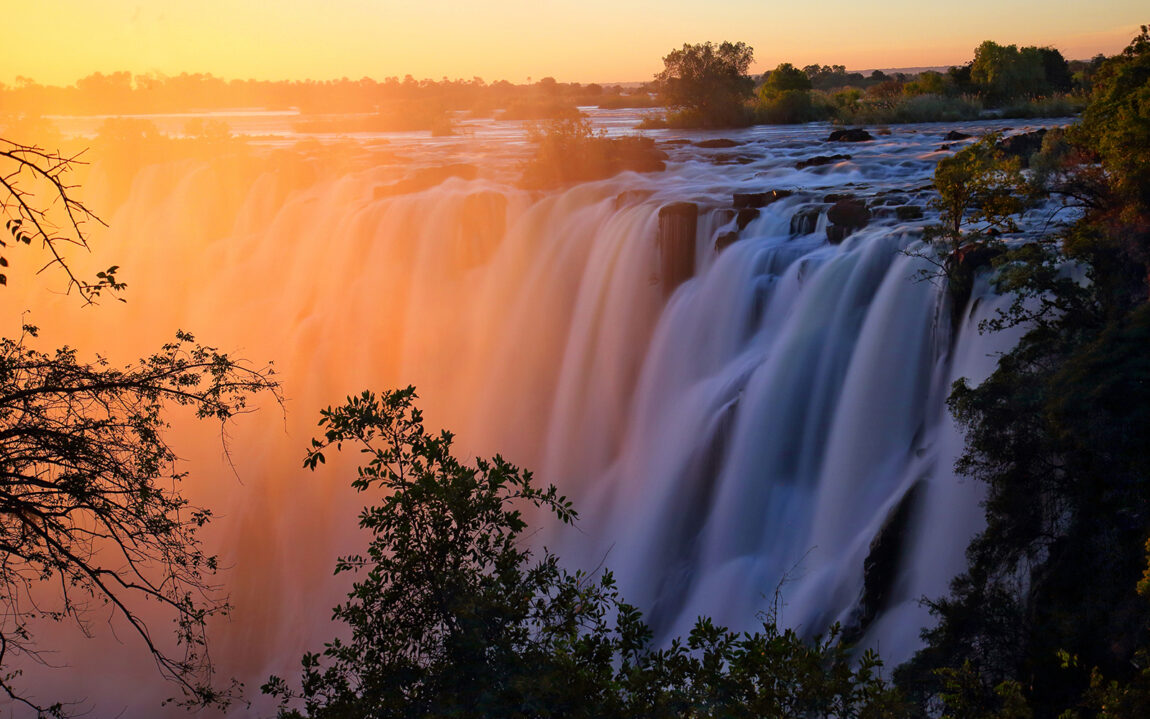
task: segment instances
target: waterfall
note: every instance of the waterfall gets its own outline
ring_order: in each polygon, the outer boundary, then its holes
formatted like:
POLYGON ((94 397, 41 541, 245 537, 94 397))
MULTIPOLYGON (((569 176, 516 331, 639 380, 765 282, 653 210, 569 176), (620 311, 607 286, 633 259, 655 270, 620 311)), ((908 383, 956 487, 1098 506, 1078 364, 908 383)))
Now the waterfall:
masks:
MULTIPOLYGON (((934 165, 930 146, 949 125, 877 143, 854 162, 805 174, 789 168, 820 129, 746 131, 748 143, 763 146, 758 163, 732 169, 699 154, 682 154, 664 175, 625 175, 543 195, 516 190, 497 172, 400 195, 388 190, 404 171, 368 163, 346 168, 308 154, 280 151, 243 160, 187 160, 144 168, 127 188, 107 188, 97 166, 85 187, 95 197, 124 197, 76 270, 121 265, 129 302, 81 309, 74 300, 29 287, 7 305, 9 332, 28 308, 46 346, 68 344, 124 362, 156 348, 181 327, 216 347, 277 366, 288 402, 282 411, 269 401, 229 426, 230 466, 216 430, 177 415, 172 440, 191 473, 186 493, 218 514, 208 536, 236 611, 212 632, 221 673, 256 687, 270 674, 294 676, 300 655, 331 637, 330 609, 347 589, 346 578, 330 576, 336 555, 363 546, 354 517, 363 500, 349 488, 355 457, 342 457, 314 475, 299 468, 321 408, 363 389, 416 385, 429 426, 451 428, 464 457, 501 453, 571 497, 583 518, 575 530, 547 526, 535 538, 573 567, 609 566, 663 639, 686 631, 700 614, 736 629, 752 629, 761 612, 777 610, 782 623, 816 634, 835 621, 858 627, 863 645, 879 647, 889 664, 908 658, 927 619, 918 598, 939 595, 962 566, 965 544, 980 525, 979 488, 952 475, 962 440, 944 407, 951 382, 960 375, 980 380, 1010 336, 980 336, 976 326, 1000 301, 981 285, 960 327, 951 328, 945 288, 915 278, 929 264, 904 251, 917 246, 922 225, 881 218, 836 245, 827 244, 825 212, 813 227, 792 228, 794 214, 823 207, 829 189, 908 191, 912 202, 934 165), (693 277, 673 288, 660 276, 659 211, 682 200, 698 205, 693 277), (715 241, 734 230, 731 192, 780 186, 798 188, 794 195, 765 206, 720 253, 715 241)), ((67 680, 39 667, 29 673, 45 692, 65 689, 114 715, 155 716, 155 701, 169 694, 130 637, 119 642, 97 622, 95 640, 73 642, 61 627, 52 640, 69 646, 67 680), (126 658, 115 682, 106 673, 109 652, 126 658)))

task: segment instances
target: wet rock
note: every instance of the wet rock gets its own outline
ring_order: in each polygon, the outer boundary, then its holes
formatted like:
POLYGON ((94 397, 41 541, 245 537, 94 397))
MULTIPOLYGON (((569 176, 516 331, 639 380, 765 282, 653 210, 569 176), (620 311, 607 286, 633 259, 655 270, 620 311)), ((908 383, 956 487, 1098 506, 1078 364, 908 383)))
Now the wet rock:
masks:
POLYGON ((740 208, 736 217, 736 225, 739 231, 744 229, 753 221, 758 218, 760 214, 760 210, 755 208, 740 208))
POLYGON ((737 147, 745 143, 725 138, 705 140, 692 143, 697 147, 707 149, 721 149, 737 147))
POLYGON ((1024 168, 1029 166, 1030 157, 1041 150, 1043 139, 1047 131, 1045 128, 1036 131, 1010 136, 998 142, 996 147, 1007 155, 1019 157, 1024 168))
POLYGON ((738 232, 730 231, 731 232, 722 233, 716 238, 714 247, 717 253, 722 251, 740 239, 738 232))
POLYGON ((862 200, 858 199, 843 199, 835 202, 827 212, 828 220, 827 233, 828 241, 834 244, 839 244, 848 236, 855 231, 867 225, 871 218, 871 213, 862 200))
POLYGON ((827 239, 830 244, 837 245, 842 243, 845 239, 854 229, 838 225, 828 224, 826 228, 827 239))
POLYGON ((973 136, 956 130, 950 130, 944 137, 944 141, 950 142, 968 139, 973 136))
POLYGON ((1000 243, 971 242, 954 250, 946 260, 947 287, 951 302, 952 332, 957 332, 971 295, 975 277, 979 271, 991 265, 993 259, 1006 251, 1000 243))
POLYGON ((817 156, 801 160, 794 165, 796 169, 801 170, 809 167, 822 166, 840 161, 844 161, 852 159, 852 155, 842 154, 817 156))
POLYGON ((697 228, 698 206, 691 202, 679 202, 663 206, 659 213, 658 236, 657 240, 660 254, 660 275, 664 292, 667 296, 680 284, 694 275, 694 259, 697 228))
POLYGON ((861 636, 881 611, 887 607, 895 597, 899 572, 910 539, 910 525, 922 492, 922 483, 918 480, 888 513, 881 527, 870 544, 863 568, 863 588, 850 632, 854 636, 861 636))
POLYGON ((895 212, 898 219, 904 221, 920 219, 924 216, 922 208, 915 205, 904 205, 895 207, 895 212))
POLYGON ((875 138, 863 128, 853 128, 851 129, 842 129, 833 131, 828 137, 826 141, 837 142, 859 142, 870 141, 875 138))
POLYGON ((793 194, 791 190, 769 190, 769 191, 758 193, 734 193, 732 205, 735 209, 742 208, 761 208, 793 194))
POLYGON ((828 203, 832 203, 844 200, 856 199, 856 195, 852 193, 831 193, 824 196, 823 201, 828 203))
POLYGON ((718 154, 711 158, 712 162, 717 165, 744 165, 751 164, 759 159, 751 156, 727 154, 718 154))
POLYGON ((951 149, 952 145, 948 143, 939 146, 938 151, 947 151, 951 149))
POLYGON ((907 200, 905 193, 898 191, 891 191, 884 193, 879 193, 884 196, 876 198, 872 203, 872 206, 879 205, 899 205, 906 204, 907 200))
POLYGON ((834 203, 828 211, 828 220, 833 223, 856 228, 863 227, 869 222, 871 214, 865 203, 859 199, 843 199, 834 203))
POLYGON ((813 233, 817 227, 818 219, 822 212, 823 208, 818 206, 810 206, 801 209, 793 215, 790 221, 790 235, 794 237, 813 233))

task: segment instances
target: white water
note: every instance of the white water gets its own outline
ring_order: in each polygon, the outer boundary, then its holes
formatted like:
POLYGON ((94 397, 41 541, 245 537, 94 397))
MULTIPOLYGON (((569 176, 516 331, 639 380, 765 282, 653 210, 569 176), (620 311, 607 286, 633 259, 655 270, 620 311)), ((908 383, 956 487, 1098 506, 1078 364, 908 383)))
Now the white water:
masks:
MULTIPOLYGON (((751 629, 778 592, 781 622, 813 633, 855 616, 863 585, 863 563, 880 526, 912 486, 921 482, 887 606, 863 638, 892 664, 909 657, 928 618, 917 599, 941 594, 962 565, 966 541, 979 526, 978 487, 955 479, 951 467, 962 443, 943 405, 955 377, 984 377, 1011 338, 979 336, 974 327, 996 302, 983 291, 976 313, 952 334, 941 287, 913 279, 923 263, 899 252, 915 242, 923 223, 878 219, 837 247, 826 243, 825 216, 813 234, 791 237, 790 217, 829 192, 879 193, 898 189, 922 206, 942 135, 957 126, 902 126, 866 145, 823 144, 828 127, 761 128, 726 134, 747 144, 728 151, 675 146, 667 173, 619 177, 540 197, 507 186, 523 148, 498 132, 401 148, 425 165, 485 157, 479 180, 452 179, 421 193, 376 197, 376 190, 404 175, 404 165, 337 164, 314 151, 276 154, 239 163, 188 161, 145 168, 114 213, 89 265, 120 264, 130 285, 127 304, 80 310, 72 300, 29 290, 22 304, 45 329, 45 342, 106 351, 122 362, 158 346, 179 327, 236 354, 277 363, 288 399, 284 415, 270 403, 229 428, 237 479, 222 460, 218 432, 177 419, 177 450, 189 459, 189 494, 218 510, 212 542, 228 569, 221 575, 237 611, 214 631, 214 653, 224 674, 243 678, 251 695, 269 673, 295 677, 300 654, 330 638, 329 611, 347 585, 330 577, 335 555, 358 547, 349 459, 309 476, 298 465, 321 408, 361 389, 417 385, 430 423, 453 429, 466 455, 502 453, 568 493, 583 517, 577 532, 549 528, 535 537, 575 567, 611 566, 629 600, 643 608, 662 638, 685 631, 701 613, 737 629, 751 629), (659 207, 683 199, 700 204, 696 275, 665 298, 656 243, 659 207), (727 229, 731 193, 793 188, 795 196, 768 206, 723 253, 714 252, 714 238, 727 229), (851 162, 796 172, 796 159, 843 152, 855 155, 851 162), (715 164, 721 155, 748 157, 747 164, 715 164)), ((102 716, 155 716, 157 699, 168 695, 132 637, 121 635, 122 647, 106 639, 68 644, 69 669, 33 673, 42 695, 83 697, 102 716)), ((112 197, 96 169, 87 189, 93 198, 112 197)))

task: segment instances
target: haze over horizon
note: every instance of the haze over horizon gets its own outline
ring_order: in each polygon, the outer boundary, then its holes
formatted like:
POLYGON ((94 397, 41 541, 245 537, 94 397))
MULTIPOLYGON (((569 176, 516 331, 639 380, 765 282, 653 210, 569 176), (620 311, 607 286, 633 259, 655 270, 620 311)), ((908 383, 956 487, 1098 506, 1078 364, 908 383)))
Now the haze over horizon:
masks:
POLYGON ((9 28, 19 28, 20 40, 0 46, 0 83, 12 83, 20 76, 43 84, 68 85, 93 72, 174 75, 199 72, 230 79, 303 80, 397 76, 502 79, 517 83, 549 76, 563 82, 628 82, 649 80, 660 69, 663 55, 687 42, 741 40, 755 48, 754 72, 760 73, 781 63, 846 65, 850 69, 944 66, 966 63, 981 41, 1057 47, 1067 58, 1081 59, 1118 52, 1147 20, 1143 4, 1128 0, 1109 0, 1103 3, 971 0, 961 10, 890 0, 878 6, 828 0, 798 6, 733 0, 703 5, 682 0, 643 0, 622 5, 604 0, 555 0, 541 7, 522 0, 495 0, 481 5, 454 0, 429 0, 418 5, 375 0, 282 0, 271 10, 256 0, 204 0, 195 4, 170 1, 107 0, 97 4, 72 0, 48 0, 5 9, 9 28))

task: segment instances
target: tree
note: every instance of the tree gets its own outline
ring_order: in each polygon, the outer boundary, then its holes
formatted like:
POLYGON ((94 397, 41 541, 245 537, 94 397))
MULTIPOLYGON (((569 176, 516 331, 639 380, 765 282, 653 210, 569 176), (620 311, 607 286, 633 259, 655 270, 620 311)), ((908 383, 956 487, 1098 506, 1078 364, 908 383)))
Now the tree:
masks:
POLYGON ((497 457, 465 466, 451 455, 452 435, 427 433, 411 387, 378 395, 366 392, 322 413, 323 438, 314 440, 303 464, 313 470, 326 461, 326 452, 346 442, 359 449, 366 461, 351 484, 360 492, 379 491, 380 500, 361 511, 359 525, 371 534, 366 553, 339 559, 335 572, 356 572, 359 578, 334 617, 349 627, 350 638, 330 641, 321 653, 304 655, 301 689, 294 691, 284 679, 272 676, 263 690, 281 698, 281 717, 571 717, 597 718, 711 716, 754 717, 905 717, 900 696, 880 676, 881 661, 869 651, 853 667, 851 654, 835 633, 808 642, 766 620, 761 633, 738 635, 701 618, 687 639, 660 650, 650 647, 651 635, 637 610, 620 599, 609 571, 599 576, 564 571, 546 550, 537 562, 521 543, 527 526, 520 509, 525 506, 542 507, 563 523, 576 520, 575 511, 554 487, 535 489, 530 475, 497 457))
MULTIPOLYGON (((218 561, 203 551, 198 532, 211 519, 211 510, 191 505, 178 489, 185 474, 176 470, 176 455, 165 439, 167 410, 187 406, 200 418, 225 422, 245 409, 249 396, 267 390, 280 399, 271 367, 255 367, 197 342, 183 331, 156 353, 120 369, 99 357, 87 362, 68 346, 47 354, 29 346, 39 330, 26 324, 18 339, 0 339, 0 607, 0 692, 45 716, 64 716, 64 703, 46 704, 22 691, 14 664, 39 658, 45 649, 37 641, 37 624, 44 621, 72 621, 86 634, 90 609, 101 606, 128 627, 154 659, 162 675, 178 684, 190 705, 227 704, 231 693, 216 687, 204 631, 209 618, 227 611, 227 601, 211 582, 218 561), (160 607, 176 628, 171 640, 156 634, 140 612, 145 603, 160 607)), ((46 267, 59 267, 87 305, 106 291, 122 290, 112 268, 90 282, 75 277, 61 251, 66 244, 87 247, 82 223, 96 218, 69 193, 63 176, 75 159, 6 142, 3 207, 13 237, 22 245, 39 240, 52 257, 46 267), (58 229, 42 196, 35 205, 25 180, 48 187, 71 232, 58 229)))
POLYGON ((102 357, 85 363, 67 346, 48 355, 25 345, 38 331, 27 325, 20 340, 0 339, 0 597, 5 619, 0 630, 0 691, 47 714, 61 715, 62 705, 42 706, 21 695, 10 664, 21 656, 35 659, 40 651, 33 626, 36 620, 74 620, 84 631, 88 604, 105 606, 127 623, 153 656, 162 674, 178 683, 193 703, 214 703, 225 699, 211 684, 211 663, 205 649, 207 619, 228 609, 209 580, 218 563, 200 547, 197 531, 211 519, 210 510, 190 505, 178 490, 184 474, 175 470, 176 455, 164 439, 166 409, 172 406, 190 406, 199 418, 223 421, 244 410, 247 397, 256 392, 277 389, 269 368, 253 368, 181 334, 155 354, 127 368, 112 368, 102 357), (156 602, 168 612, 176 626, 177 653, 155 636, 138 611, 143 601, 156 602), (57 600, 44 604, 42 588, 57 585, 57 600))
POLYGON ((724 42, 719 45, 707 42, 700 44, 684 44, 681 49, 674 50, 663 58, 665 69, 655 76, 661 98, 667 106, 678 111, 678 121, 674 124, 704 127, 727 127, 747 124, 745 101, 749 98, 754 87, 754 81, 747 73, 753 58, 753 49, 742 42, 724 42))
POLYGON ((1021 161, 1015 157, 1009 157, 997 147, 1001 136, 997 133, 991 133, 951 156, 939 161, 934 174, 933 185, 939 196, 934 205, 940 211, 941 229, 935 234, 953 250, 968 241, 983 239, 989 234, 1017 230, 1015 217, 1027 207, 1027 185, 1021 173, 1021 161))
POLYGON ((760 89, 760 93, 764 93, 772 96, 786 91, 799 90, 809 90, 813 87, 811 81, 805 71, 795 68, 791 63, 782 63, 773 70, 764 75, 763 84, 760 89))
MULTIPOLYGON (((7 218, 5 227, 17 244, 29 245, 38 241, 52 258, 41 270, 54 267, 62 271, 67 279, 66 291, 76 290, 86 303, 94 302, 104 291, 118 292, 126 286, 115 278, 118 267, 111 267, 97 275, 95 280, 82 279, 74 275, 64 257, 64 246, 71 245, 87 248, 84 226, 87 222, 103 223, 100 219, 78 200, 69 194, 68 174, 79 162, 77 157, 70 157, 35 146, 22 145, 0 137, 0 211, 7 218), (43 195, 46 199, 35 201, 36 195, 43 195)), ((6 285, 8 278, 6 272, 0 272, 0 285, 6 285)), ((0 268, 8 268, 7 256, 0 256, 0 268)), ((0 239, 0 247, 8 247, 7 243, 0 239)))

